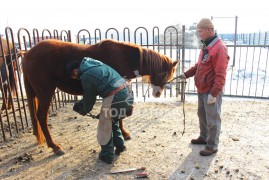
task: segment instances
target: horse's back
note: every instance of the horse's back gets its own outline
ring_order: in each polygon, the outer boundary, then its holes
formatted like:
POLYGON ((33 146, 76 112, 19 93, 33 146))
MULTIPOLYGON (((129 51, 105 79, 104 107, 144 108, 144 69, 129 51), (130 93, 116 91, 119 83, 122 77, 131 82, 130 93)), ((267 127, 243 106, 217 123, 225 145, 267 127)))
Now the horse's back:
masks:
POLYGON ((76 60, 78 59, 77 55, 80 50, 82 51, 85 50, 85 46, 73 43, 50 39, 51 40, 44 40, 40 42, 32 48, 26 53, 24 58, 23 61, 24 68, 31 67, 31 68, 43 66, 43 68, 48 68, 52 70, 56 70, 59 68, 63 68, 67 62, 72 60, 76 60))
MULTIPOLYGON (((75 82, 71 81, 65 72, 65 68, 67 63, 73 60, 81 60, 85 57, 90 57, 101 61, 115 69, 122 76, 129 78, 135 77, 134 71, 140 69, 140 49, 137 45, 133 45, 128 43, 124 43, 118 42, 111 40, 104 40, 96 44, 92 45, 77 44, 75 43, 59 41, 60 40, 43 40, 36 45, 27 52, 23 60, 23 70, 25 74, 32 82, 32 84, 40 84, 40 80, 42 80, 44 85, 45 84, 53 83, 62 90, 70 92, 71 90, 70 84, 75 85, 79 85, 75 82)), ((77 93, 76 91, 72 91, 72 93, 77 93)))
POLYGON ((40 42, 29 50, 26 54, 26 58, 24 59, 39 57, 39 56, 43 56, 48 57, 47 55, 53 56, 58 55, 64 55, 69 52, 71 53, 75 51, 81 50, 85 50, 86 46, 87 45, 83 45, 69 42, 59 41, 61 40, 47 39, 49 40, 44 40, 40 42))
POLYGON ((24 74, 30 82, 32 86, 35 86, 35 89, 40 89, 37 91, 43 91, 41 90, 50 87, 53 89, 57 87, 63 91, 72 94, 81 94, 82 90, 79 81, 76 81, 67 76, 65 71, 67 62, 74 60, 81 60, 83 56, 81 52, 81 55, 79 52, 85 51, 86 45, 81 45, 73 43, 56 40, 43 40, 36 45, 27 52, 24 57, 22 63, 23 70, 24 74))

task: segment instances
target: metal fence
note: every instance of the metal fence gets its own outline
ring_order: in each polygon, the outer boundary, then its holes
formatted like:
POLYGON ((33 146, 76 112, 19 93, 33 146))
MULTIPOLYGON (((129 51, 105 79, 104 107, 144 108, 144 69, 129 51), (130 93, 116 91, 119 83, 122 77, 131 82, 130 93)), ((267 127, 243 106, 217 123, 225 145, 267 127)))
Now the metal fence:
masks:
MULTIPOLYGON (((119 41, 124 41, 137 44, 143 47, 155 50, 170 57, 174 60, 181 60, 175 75, 175 76, 185 71, 194 65, 197 61, 200 49, 189 48, 188 44, 193 44, 189 38, 197 42, 197 37, 190 36, 189 32, 185 32, 185 26, 179 27, 170 26, 161 31, 158 27, 154 27, 151 31, 143 27, 139 27, 131 31, 128 27, 120 31, 114 28, 110 28, 103 32, 99 28, 91 32, 86 29, 82 29, 73 34, 68 30, 59 31, 55 30, 51 31, 47 29, 40 31, 36 29, 30 30, 23 28, 19 29, 15 34, 9 26, 5 30, 5 36, 3 37, 13 44, 21 52, 26 52, 43 39, 57 39, 77 43, 90 44, 94 44, 104 39, 113 39, 119 41)), ((269 45, 227 45, 230 59, 225 88, 225 96, 246 97, 269 99, 268 59, 269 45)), ((17 80, 15 93, 11 93, 12 99, 12 109, 3 108, 0 115, 1 130, 0 141, 6 141, 17 136, 19 132, 23 132, 31 126, 27 109, 26 97, 23 82, 23 76, 20 65, 21 60, 20 53, 14 52, 15 60, 14 75, 17 80)), ((57 89, 51 103, 50 114, 67 103, 76 100, 80 97, 73 96, 60 91, 57 89)), ((136 98, 151 98, 151 90, 147 91, 148 85, 143 78, 132 79, 132 88, 136 98)), ((182 84, 176 81, 167 85, 161 98, 177 97, 182 96, 182 84)), ((185 92, 191 94, 197 93, 193 78, 189 78, 186 87, 185 92)), ((9 83, 3 81, 2 76, 0 78, 2 103, 7 103, 8 99, 3 92, 5 84, 8 86, 8 92, 11 92, 9 83)), ((4 53, 2 46, 2 38, 0 38, 0 57, 4 58, 4 65, 7 66, 7 55, 12 53, 9 47, 9 53, 4 53)))
POLYGON ((269 45, 269 39, 268 32, 259 32, 257 33, 250 33, 246 34, 246 33, 239 34, 237 40, 238 38, 238 41, 239 45, 243 45, 241 44, 248 45, 269 45))
MULTIPOLYGON (((268 73, 269 67, 268 61, 269 49, 268 45, 264 46, 258 45, 237 45, 235 48, 234 45, 227 45, 228 49, 228 53, 230 57, 226 78, 226 82, 224 90, 224 95, 227 96, 250 98, 269 99, 269 77, 268 73)), ((183 69, 188 69, 193 66, 198 58, 199 53, 199 49, 186 49, 185 65, 183 69)), ((186 91, 188 93, 195 93, 197 92, 195 87, 193 78, 188 80, 186 91)))

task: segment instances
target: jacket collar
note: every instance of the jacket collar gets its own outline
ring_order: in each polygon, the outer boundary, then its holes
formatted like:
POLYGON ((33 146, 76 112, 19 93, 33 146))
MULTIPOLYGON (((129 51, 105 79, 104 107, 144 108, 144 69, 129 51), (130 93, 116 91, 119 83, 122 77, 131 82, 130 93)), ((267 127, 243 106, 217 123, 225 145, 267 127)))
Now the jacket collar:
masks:
POLYGON ((203 44, 203 48, 205 48, 209 46, 213 46, 216 42, 217 41, 220 39, 216 33, 214 36, 204 41, 202 39, 201 41, 203 44))

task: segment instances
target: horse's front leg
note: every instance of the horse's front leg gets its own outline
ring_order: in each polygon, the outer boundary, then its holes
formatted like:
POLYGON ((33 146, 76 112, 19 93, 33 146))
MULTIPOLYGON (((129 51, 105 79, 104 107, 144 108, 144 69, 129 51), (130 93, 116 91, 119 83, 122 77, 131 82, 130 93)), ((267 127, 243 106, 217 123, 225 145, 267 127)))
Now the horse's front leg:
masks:
POLYGON ((125 130, 123 126, 123 119, 120 119, 119 122, 120 129, 125 140, 127 140, 131 139, 130 133, 125 130))

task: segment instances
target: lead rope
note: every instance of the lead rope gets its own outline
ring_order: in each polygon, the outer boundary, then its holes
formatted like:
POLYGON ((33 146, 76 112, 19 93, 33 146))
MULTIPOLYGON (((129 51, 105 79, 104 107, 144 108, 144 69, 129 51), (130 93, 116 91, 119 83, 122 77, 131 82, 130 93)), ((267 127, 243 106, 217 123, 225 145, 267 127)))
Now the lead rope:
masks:
MULTIPOLYGON (((183 126, 182 137, 184 135, 185 131, 185 126, 186 122, 184 121, 186 121, 185 108, 185 94, 186 82, 187 84, 186 78, 184 81, 180 81, 181 84, 182 82, 183 88, 182 86, 183 96, 183 118, 184 116, 183 121, 183 126)), ((173 81, 174 80, 179 78, 179 76, 176 76, 176 77, 166 83, 167 84, 173 81)))
MULTIPOLYGON (((185 108, 185 90, 187 81, 185 79, 184 81, 180 81, 181 84, 182 82, 183 88, 182 86, 183 96, 183 118, 184 116, 183 121, 183 126, 184 124, 183 128, 182 135, 183 136, 185 132, 185 126, 186 122, 184 121, 186 121, 185 108)), ((145 103, 146 95, 150 87, 150 84, 148 84, 148 87, 144 95, 143 94, 144 100, 145 103)), ((176 76, 176 77, 164 84, 165 85, 173 81, 174 80, 179 78, 179 76, 176 76)))
POLYGON ((150 87, 150 84, 148 84, 148 87, 144 95, 143 94, 144 100, 145 103, 146 95, 150 87))
POLYGON ((183 118, 184 116, 183 121, 184 127, 183 128, 182 137, 184 135, 185 131, 185 121, 186 117, 185 112, 185 94, 186 82, 187 84, 186 80, 182 81, 181 82, 183 86, 182 90, 183 92, 183 118))

